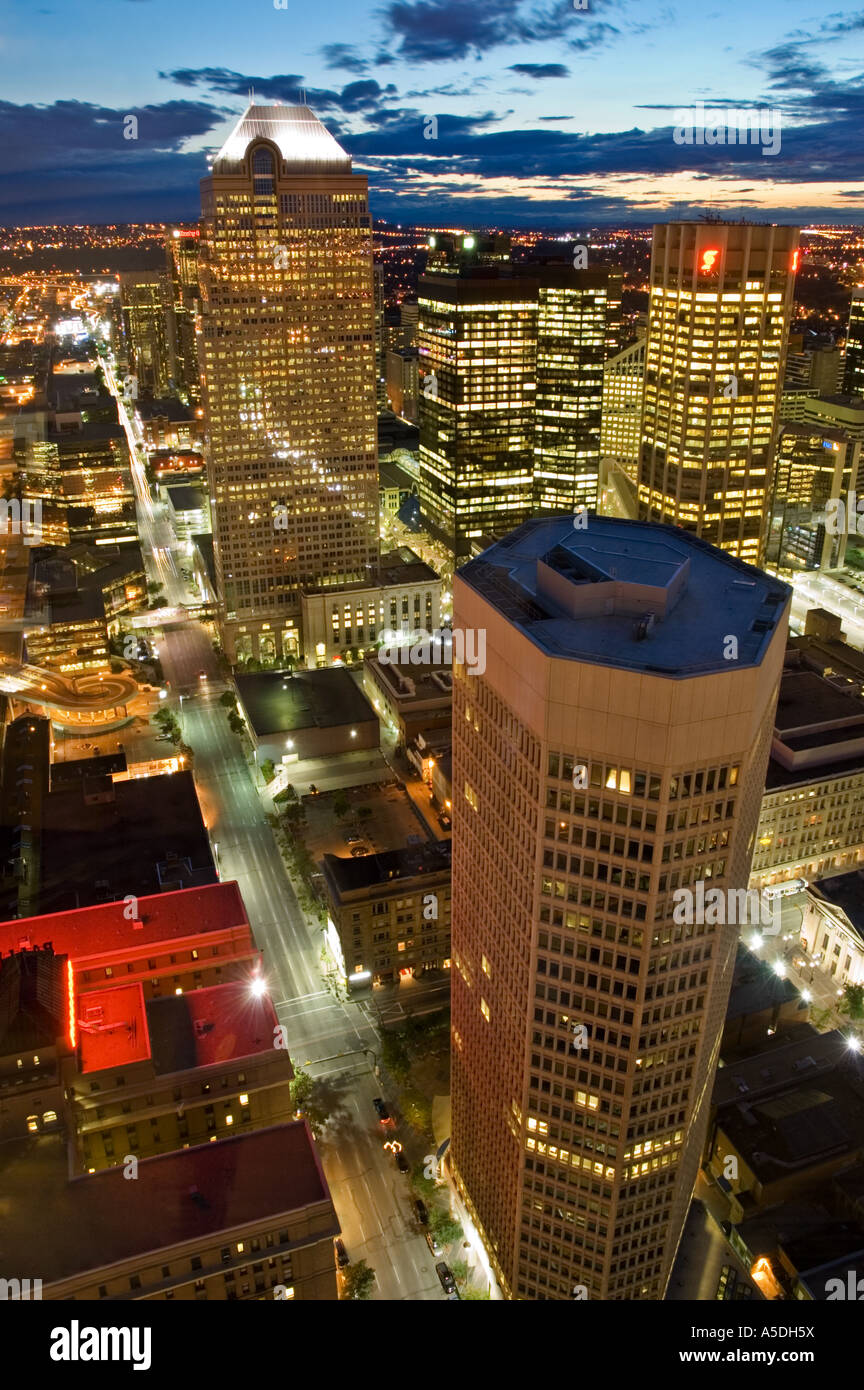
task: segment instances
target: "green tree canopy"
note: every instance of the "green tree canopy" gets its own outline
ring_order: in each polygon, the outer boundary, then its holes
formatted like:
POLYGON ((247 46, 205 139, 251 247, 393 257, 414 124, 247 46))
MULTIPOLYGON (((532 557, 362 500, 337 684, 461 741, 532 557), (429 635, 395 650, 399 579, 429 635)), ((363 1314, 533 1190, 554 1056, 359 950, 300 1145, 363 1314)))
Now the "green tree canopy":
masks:
POLYGON ((365 1260, 361 1260, 343 1270, 343 1298, 357 1300, 370 1298, 375 1279, 374 1269, 370 1268, 365 1260))

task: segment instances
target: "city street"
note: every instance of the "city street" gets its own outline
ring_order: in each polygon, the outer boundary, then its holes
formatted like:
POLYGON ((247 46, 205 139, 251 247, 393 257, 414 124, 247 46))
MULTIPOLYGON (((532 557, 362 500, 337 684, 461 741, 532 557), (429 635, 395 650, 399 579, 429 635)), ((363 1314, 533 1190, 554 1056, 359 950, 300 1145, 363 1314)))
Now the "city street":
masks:
MULTIPOLYGON (((221 880, 238 882, 263 963, 278 1019, 286 1028, 289 1053, 295 1066, 323 1079, 338 1093, 339 1105, 320 1142, 322 1159, 351 1260, 365 1258, 376 1271, 375 1299, 443 1298, 429 1249, 412 1220, 408 1185, 379 1141, 371 1100, 382 1088, 370 1070, 379 1042, 367 1004, 339 1001, 325 988, 319 961, 323 935, 318 922, 308 923, 295 894, 238 736, 232 732, 218 695, 226 688, 205 626, 172 612, 163 614, 163 639, 156 644, 185 741, 193 749, 195 782, 221 880)), ((132 418, 119 397, 118 404, 131 451, 139 527, 148 578, 161 584, 172 611, 198 603, 180 572, 184 555, 162 507, 152 501, 147 484, 143 456, 132 418)), ((432 991, 433 1008, 447 1001, 449 979, 432 991)), ((105 361, 106 380, 117 396, 117 379, 105 361)))

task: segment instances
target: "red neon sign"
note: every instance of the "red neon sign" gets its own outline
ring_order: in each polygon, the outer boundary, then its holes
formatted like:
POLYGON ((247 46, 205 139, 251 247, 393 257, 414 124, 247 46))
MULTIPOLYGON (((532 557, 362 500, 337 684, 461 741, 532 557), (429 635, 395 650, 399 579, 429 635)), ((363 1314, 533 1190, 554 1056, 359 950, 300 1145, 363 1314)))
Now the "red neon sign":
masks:
POLYGON ((68 1010, 68 1035, 70 1047, 74 1049, 77 1044, 76 1000, 75 995, 73 965, 71 959, 67 959, 67 988, 68 1010))
POLYGON ((797 272, 799 266, 800 256, 800 249, 796 249, 792 254, 791 269, 792 273, 797 272))
POLYGON ((707 249, 702 252, 700 266, 700 273, 709 273, 716 269, 720 254, 720 250, 715 248, 707 249))

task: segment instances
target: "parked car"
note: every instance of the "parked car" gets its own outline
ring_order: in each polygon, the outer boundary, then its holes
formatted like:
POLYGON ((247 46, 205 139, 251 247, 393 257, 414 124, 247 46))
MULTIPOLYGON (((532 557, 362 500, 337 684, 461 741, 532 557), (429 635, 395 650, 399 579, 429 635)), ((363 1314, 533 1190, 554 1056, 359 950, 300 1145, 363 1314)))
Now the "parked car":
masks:
POLYGON ((427 1226, 429 1218, 427 1209, 424 1202, 419 1198, 414 1201, 414 1207, 419 1223, 423 1226, 427 1226))
POLYGON ((450 830, 452 825, 450 816, 442 812, 438 817, 439 826, 444 830, 450 830))
POLYGON ((343 1268, 350 1263, 350 1258, 345 1248, 344 1242, 340 1239, 336 1239, 335 1244, 335 1248, 338 1267, 343 1268))
POLYGON ((435 1265, 436 1271, 443 1288, 448 1295, 456 1291, 456 1287, 454 1278, 446 1263, 442 1261, 435 1265))
POLYGON ((350 850, 351 857, 362 857, 371 853, 370 847, 362 844, 353 844, 350 850))
POLYGON ((397 1167, 402 1174, 410 1172, 410 1165, 403 1152, 400 1149, 395 1155, 397 1167))
POLYGON ((392 1123, 392 1121, 389 1110, 381 1097, 375 1097, 372 1102, 381 1123, 386 1124, 392 1123))
POLYGON ((430 1231, 426 1233, 426 1240, 432 1254, 437 1258, 443 1253, 442 1249, 433 1233, 430 1231))
POLYGON ((353 844, 360 843, 362 838, 358 833, 352 832, 346 832, 344 836, 345 842, 350 845, 353 844))

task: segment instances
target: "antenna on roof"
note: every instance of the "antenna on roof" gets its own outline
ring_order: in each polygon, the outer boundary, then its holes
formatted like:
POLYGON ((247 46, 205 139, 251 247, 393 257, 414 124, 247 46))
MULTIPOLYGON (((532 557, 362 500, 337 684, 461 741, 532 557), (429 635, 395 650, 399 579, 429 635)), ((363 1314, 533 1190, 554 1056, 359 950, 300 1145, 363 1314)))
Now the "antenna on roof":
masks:
POLYGON ((254 105, 254 87, 250 85, 248 93, 248 98, 250 105, 254 105))
POLYGON ((301 87, 300 92, 300 102, 301 106, 306 106, 306 89, 301 87))

